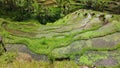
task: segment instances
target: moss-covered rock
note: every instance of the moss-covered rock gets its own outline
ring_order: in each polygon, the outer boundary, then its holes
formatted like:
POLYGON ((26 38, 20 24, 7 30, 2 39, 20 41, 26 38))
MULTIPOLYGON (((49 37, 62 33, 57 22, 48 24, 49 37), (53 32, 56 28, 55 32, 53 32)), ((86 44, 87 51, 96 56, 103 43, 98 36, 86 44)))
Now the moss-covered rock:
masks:
MULTIPOLYGON (((7 23, 2 23, 6 20, 0 20, 1 27, 0 25, 0 27, 2 32, 0 32, 0 36, 1 34, 4 38, 6 43, 16 44, 17 43, 21 44, 25 44, 29 49, 38 54, 44 54, 54 58, 69 58, 74 59, 77 54, 82 61, 79 62, 83 63, 83 64, 88 62, 90 57, 84 55, 87 51, 91 50, 92 51, 110 51, 115 50, 120 47, 119 45, 120 43, 120 22, 119 15, 117 15, 105 13, 89 10, 82 9, 70 14, 59 20, 54 23, 45 25, 41 25, 37 23, 33 22, 19 22, 7 21, 7 23)), ((95 61, 91 61, 87 64, 91 64, 93 63, 99 59, 103 59, 105 57, 107 61, 107 57, 106 56, 100 57, 102 56, 101 55, 97 55, 97 57, 93 58, 95 61)), ((106 52, 105 54, 107 54, 106 52)))
POLYGON ((89 49, 87 50, 91 49, 95 50, 93 49, 98 50, 109 50, 114 49, 118 47, 119 47, 120 41, 119 37, 120 39, 120 33, 115 33, 113 34, 101 37, 91 39, 87 40, 79 40, 75 41, 68 46, 54 49, 52 52, 53 52, 53 55, 57 56, 55 57, 60 57, 67 56, 69 54, 78 52, 79 53, 80 52, 81 54, 82 50, 83 50, 87 48, 89 49))
POLYGON ((82 55, 79 59, 79 62, 85 64, 90 65, 101 66, 108 67, 108 68, 112 66, 118 66, 120 64, 119 60, 120 62, 119 54, 120 50, 118 47, 118 49, 111 51, 88 51, 82 55), (87 62, 83 60, 83 59, 87 59, 87 62), (83 58, 84 57, 86 58, 83 58))

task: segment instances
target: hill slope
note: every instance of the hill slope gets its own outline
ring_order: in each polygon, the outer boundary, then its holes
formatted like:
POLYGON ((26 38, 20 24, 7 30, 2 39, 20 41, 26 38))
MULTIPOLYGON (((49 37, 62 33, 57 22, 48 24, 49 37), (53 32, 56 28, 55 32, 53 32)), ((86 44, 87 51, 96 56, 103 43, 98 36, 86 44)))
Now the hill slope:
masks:
POLYGON ((111 65, 114 66, 119 64, 120 63, 120 59, 118 55, 120 51, 120 32, 120 15, 115 15, 89 10, 82 9, 68 15, 52 24, 42 25, 38 25, 40 24, 31 21, 29 22, 20 22, 6 21, 6 20, 1 18, 0 21, 0 36, 1 34, 4 38, 4 42, 7 44, 15 44, 19 43, 20 44, 24 44, 32 51, 38 54, 44 54, 50 56, 48 57, 61 58, 66 58, 75 59, 76 61, 77 62, 81 64, 81 63, 89 65, 96 65, 101 66, 101 65, 106 66, 106 65, 111 66, 111 65), (109 61, 112 62, 105 65, 104 65, 104 64, 107 61, 109 61))

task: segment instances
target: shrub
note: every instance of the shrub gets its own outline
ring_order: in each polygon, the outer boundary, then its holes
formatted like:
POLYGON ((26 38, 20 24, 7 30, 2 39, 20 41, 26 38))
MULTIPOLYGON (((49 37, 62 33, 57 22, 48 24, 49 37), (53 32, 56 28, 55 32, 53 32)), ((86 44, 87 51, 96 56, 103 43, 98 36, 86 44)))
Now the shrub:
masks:
POLYGON ((47 7, 43 9, 41 9, 41 10, 36 17, 37 17, 37 19, 40 23, 44 25, 48 23, 46 22, 54 22, 61 17, 60 14, 60 9, 59 8, 51 7, 47 7))

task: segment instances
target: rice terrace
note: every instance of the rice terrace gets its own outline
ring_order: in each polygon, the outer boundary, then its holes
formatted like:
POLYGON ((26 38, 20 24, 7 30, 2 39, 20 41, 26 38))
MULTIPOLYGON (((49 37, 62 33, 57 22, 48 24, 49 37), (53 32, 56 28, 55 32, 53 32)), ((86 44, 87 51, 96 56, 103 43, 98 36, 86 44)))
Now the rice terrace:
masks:
POLYGON ((0 0, 0 68, 120 68, 120 0, 0 0))

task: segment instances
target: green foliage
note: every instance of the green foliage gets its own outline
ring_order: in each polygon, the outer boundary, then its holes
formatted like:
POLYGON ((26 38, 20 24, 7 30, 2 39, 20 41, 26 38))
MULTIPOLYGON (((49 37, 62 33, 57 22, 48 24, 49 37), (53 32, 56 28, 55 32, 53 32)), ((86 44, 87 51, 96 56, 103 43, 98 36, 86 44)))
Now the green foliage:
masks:
POLYGON ((108 57, 106 55, 102 55, 89 53, 90 54, 83 54, 80 58, 80 60, 79 58, 80 63, 87 65, 90 65, 94 64, 95 61, 98 60, 104 59, 108 57))
POLYGON ((116 33, 114 32, 120 31, 120 30, 119 31, 120 26, 119 27, 120 23, 117 21, 113 21, 113 22, 104 27, 103 27, 98 30, 92 31, 90 31, 83 33, 76 38, 81 39, 88 39, 96 37, 104 36, 109 34, 116 33))
POLYGON ((51 7, 43 7, 45 8, 41 9, 41 12, 40 10, 37 16, 37 19, 40 23, 45 25, 47 22, 54 22, 61 17, 60 14, 60 9, 59 8, 51 7))
POLYGON ((1 56, 4 52, 4 50, 1 43, 0 46, 0 54, 1 56))
POLYGON ((80 63, 90 65, 88 64, 92 64, 91 60, 90 62, 87 56, 83 56, 81 57, 80 58, 80 63))
MULTIPOLYGON (((114 32, 120 31, 119 29, 120 27, 119 20, 119 16, 117 21, 117 19, 111 20, 108 24, 103 26, 103 27, 98 24, 94 24, 91 28, 87 29, 84 29, 79 31, 73 32, 71 30, 76 30, 78 28, 74 29, 77 25, 74 25, 74 22, 76 19, 71 23, 65 23, 70 21, 74 17, 70 15, 62 19, 53 25, 48 25, 44 26, 42 25, 38 26, 38 24, 32 24, 35 22, 28 22, 30 23, 22 22, 8 22, 4 28, 3 24, 1 27, 3 30, 0 34, 2 34, 3 35, 5 39, 5 43, 12 43, 14 44, 19 43, 27 45, 29 49, 36 53, 40 54, 44 54, 49 55, 50 60, 52 60, 53 61, 56 56, 57 55, 55 54, 51 54, 51 52, 55 49, 63 47, 65 47, 73 42, 77 41, 78 40, 91 39, 89 38, 99 37, 111 34, 112 33, 116 33, 114 32), (55 33, 60 33, 58 34, 65 37, 59 38, 56 37, 59 35, 54 36, 54 35, 50 37, 48 36, 43 37, 45 36, 40 37, 35 35, 36 36, 26 36, 31 34, 26 34, 29 32, 34 33, 34 32, 42 34, 49 34, 50 32, 54 32, 49 35, 51 35, 55 33), (63 30, 70 29, 72 29, 70 30, 64 31, 61 30, 61 27, 65 27, 63 30), (17 31, 23 31, 23 34, 17 33, 17 31), (67 35, 66 33, 70 32, 71 31, 70 36, 69 34, 67 35), (75 38, 73 37, 77 35, 81 35, 75 38), (17 30, 15 33, 11 31, 14 31, 17 30), (67 26, 71 28, 67 28, 65 26, 67 26), (61 22, 65 21, 64 22, 64 23, 61 22), (55 55, 55 57, 53 56, 54 55, 55 55), (60 30, 61 32, 59 32, 60 30), (27 28, 28 27, 30 28, 27 28)), ((41 15, 44 17, 44 13, 43 16, 42 13, 46 12, 46 15, 51 16, 57 15, 53 13, 58 13, 59 9, 57 9, 53 7, 49 7, 44 9, 43 10, 40 15, 41 15)), ((113 48, 115 47, 108 49, 109 48, 101 49, 97 48, 95 49, 84 46, 83 50, 79 52, 80 51, 78 51, 80 55, 82 55, 86 52, 85 51, 92 49, 90 50, 101 50, 99 51, 105 50, 103 51, 109 50, 113 50, 117 48, 113 48)), ((93 62, 88 60, 89 57, 85 56, 84 58, 84 56, 80 58, 80 62, 88 64, 90 64, 93 62)), ((65 54, 65 56, 70 57, 72 55, 71 58, 74 58, 75 53, 71 54, 70 55, 68 51, 69 56, 65 54)), ((99 57, 101 60, 101 57, 99 56, 95 57, 94 57, 96 61, 99 57)), ((63 57, 64 55, 62 55, 58 52, 58 57, 62 56, 63 57)), ((81 15, 85 14, 84 13, 82 14, 81 12, 81 15)), ((75 23, 75 24, 79 24, 77 23, 79 22, 75 23)), ((49 19, 52 21, 54 20, 49 19)), ((40 20, 42 18, 41 16, 40 20)), ((88 12, 84 12, 86 13, 88 12)), ((47 19, 46 17, 45 19, 47 19)), ((81 21, 80 19, 79 21, 81 21)), ((44 21, 43 23, 45 23, 44 21)))
POLYGON ((0 7, 2 8, 1 11, 3 13, 0 13, 1 15, 9 17, 14 20, 20 21, 25 20, 29 18, 30 18, 31 14, 31 7, 32 9, 31 4, 32 0, 26 1, 28 0, 2 0, 0 1, 2 6, 0 7))
POLYGON ((13 62, 13 61, 15 58, 16 54, 11 52, 6 52, 8 53, 2 53, 4 54, 0 56, 0 63, 9 63, 13 62))
POLYGON ((102 11, 104 10, 107 4, 105 1, 101 0, 86 0, 84 1, 86 5, 86 8, 91 9, 102 11))
POLYGON ((80 0, 75 2, 80 4, 80 6, 84 6, 83 9, 91 9, 99 11, 107 11, 113 13, 119 14, 120 12, 119 8, 118 8, 120 4, 119 5, 120 1, 114 0, 80 0))
POLYGON ((48 62, 39 61, 41 62, 37 61, 27 62, 24 61, 20 62, 16 60, 12 63, 8 64, 0 64, 0 67, 3 68, 9 68, 7 67, 16 68, 79 68, 79 66, 73 61, 56 61, 52 64, 48 62))
POLYGON ((32 3, 32 5, 34 9, 34 10, 33 13, 34 11, 34 16, 35 16, 40 13, 39 12, 41 5, 39 8, 39 4, 36 0, 32 1, 35 3, 32 3))
MULTIPOLYGON (((117 8, 119 8, 119 4, 114 6, 113 4, 117 4, 116 1, 108 0, 82 0, 78 1, 68 0, 57 0, 53 3, 57 6, 56 7, 52 6, 49 6, 44 3, 48 1, 42 1, 42 3, 40 3, 36 0, 28 0, 30 1, 26 0, 1 0, 0 3, 0 13, 1 17, 9 17, 14 20, 21 21, 26 20, 32 18, 37 18, 37 19, 40 23, 45 25, 45 24, 49 22, 53 22, 66 15, 70 13, 71 12, 75 11, 82 8, 83 9, 91 9, 101 11, 110 11, 114 13, 120 13, 120 10, 117 8), (113 5, 113 7, 110 6, 113 5)), ((117 2, 119 2, 118 0, 117 2)))

